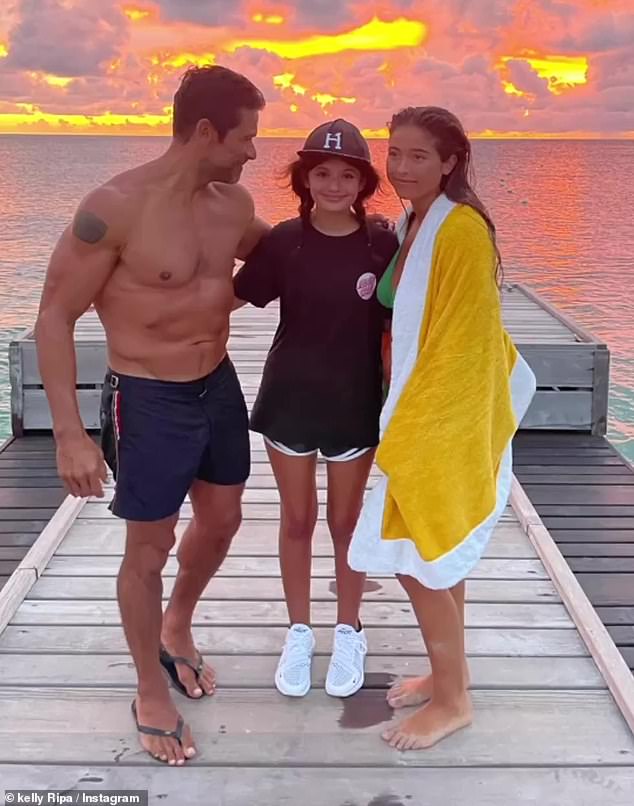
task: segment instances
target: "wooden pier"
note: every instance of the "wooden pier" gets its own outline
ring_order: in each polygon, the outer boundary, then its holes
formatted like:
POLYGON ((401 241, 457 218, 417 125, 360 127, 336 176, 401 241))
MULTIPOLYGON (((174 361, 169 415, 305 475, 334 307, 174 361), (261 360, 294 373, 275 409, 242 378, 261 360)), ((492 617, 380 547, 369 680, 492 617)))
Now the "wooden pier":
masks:
MULTIPOLYGON (((165 768, 140 749, 130 712, 135 680, 119 619, 114 585, 123 550, 124 525, 108 513, 106 501, 65 498, 58 508, 53 499, 60 488, 43 484, 26 492, 5 523, 31 524, 19 533, 26 553, 0 594, 0 779, 5 789, 148 789, 151 803, 179 805, 196 801, 227 806, 452 806, 512 806, 537 802, 551 806, 631 806, 634 778, 634 678, 547 529, 548 520, 525 494, 533 488, 522 471, 506 512, 483 559, 467 584, 466 639, 476 714, 473 726, 428 751, 400 754, 379 739, 385 724, 400 717, 386 705, 385 690, 393 679, 427 670, 419 632, 403 591, 393 578, 368 579, 362 613, 369 640, 366 687, 349 700, 330 699, 323 690, 335 617, 333 556, 324 516, 325 468, 318 465, 321 510, 314 542, 313 617, 318 642, 311 693, 300 701, 283 698, 274 688, 273 675, 286 630, 286 616, 277 560, 278 495, 260 436, 252 435, 253 470, 244 497, 244 520, 226 562, 206 590, 196 612, 194 632, 200 649, 218 671, 219 690, 215 697, 196 703, 174 694, 177 705, 192 726, 201 754, 184 769, 165 768), (35 506, 44 489, 51 507, 35 506)), ((602 379, 608 363, 603 346, 575 332, 523 292, 517 306, 506 305, 507 324, 526 355, 534 345, 533 362, 541 361, 540 392, 552 394, 536 406, 519 439, 553 439, 553 428, 571 438, 602 429, 602 379), (577 369, 559 384, 553 374, 562 350, 579 348, 577 369), (584 402, 579 408, 561 409, 557 395, 584 402), (544 344, 556 348, 549 359, 544 344)), ((250 404, 275 325, 275 311, 246 308, 234 314, 230 351, 250 404)), ((26 392, 38 391, 32 378, 21 392, 22 408, 14 411, 25 433, 0 453, 0 471, 36 469, 44 475, 1 476, 13 480, 47 477, 54 464, 50 437, 32 431, 46 428, 45 420, 28 420, 34 409, 26 392), (46 454, 33 461, 26 453, 46 454)), ((173 557, 165 570, 165 597, 169 596, 176 569, 173 557)), ((192 510, 186 502, 177 528, 180 537, 192 510)), ((94 320, 82 323, 98 342, 94 320)), ((87 402, 84 417, 93 416, 87 402)))

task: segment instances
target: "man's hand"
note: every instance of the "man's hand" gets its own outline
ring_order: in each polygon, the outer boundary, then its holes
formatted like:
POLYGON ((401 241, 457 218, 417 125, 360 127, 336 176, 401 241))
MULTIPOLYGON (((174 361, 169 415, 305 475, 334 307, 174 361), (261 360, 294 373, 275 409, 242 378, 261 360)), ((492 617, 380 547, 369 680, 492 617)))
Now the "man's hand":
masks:
POLYGON ((57 465, 59 475, 72 495, 83 498, 91 496, 104 498, 103 485, 107 480, 107 467, 101 450, 85 432, 72 437, 59 438, 57 442, 57 465))

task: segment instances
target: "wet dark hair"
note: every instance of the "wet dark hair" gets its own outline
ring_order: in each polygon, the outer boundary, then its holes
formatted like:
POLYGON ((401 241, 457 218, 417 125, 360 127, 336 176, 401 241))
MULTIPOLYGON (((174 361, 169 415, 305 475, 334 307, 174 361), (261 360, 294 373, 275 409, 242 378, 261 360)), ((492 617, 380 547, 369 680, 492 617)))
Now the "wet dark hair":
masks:
POLYGON ((208 119, 218 133, 221 141, 225 139, 227 132, 241 124, 241 109, 260 110, 265 107, 265 100, 260 90, 246 77, 227 68, 215 65, 199 67, 191 67, 184 73, 179 87, 174 96, 173 109, 173 137, 186 143, 191 137, 200 119, 208 119))
POLYGON ((408 107, 401 110, 393 116, 389 126, 390 135, 401 126, 414 125, 427 132, 432 136, 440 158, 445 162, 454 154, 457 159, 456 165, 448 176, 443 176, 440 187, 450 200, 460 204, 468 205, 478 212, 485 222, 489 231, 495 251, 495 261, 494 270, 497 283, 501 286, 503 278, 503 270, 501 257, 496 238, 496 228, 490 215, 473 188, 473 173, 471 144, 459 120, 454 114, 443 108, 427 106, 429 107, 408 107))
POLYGON ((314 206, 314 201, 306 183, 309 172, 321 164, 331 159, 340 159, 360 171, 364 184, 355 201, 353 207, 354 212, 360 224, 365 224, 366 218, 365 202, 375 194, 380 184, 379 175, 371 163, 335 155, 321 154, 307 154, 300 157, 289 165, 284 173, 293 191, 300 201, 299 212, 301 219, 305 222, 309 222, 311 212, 314 206))

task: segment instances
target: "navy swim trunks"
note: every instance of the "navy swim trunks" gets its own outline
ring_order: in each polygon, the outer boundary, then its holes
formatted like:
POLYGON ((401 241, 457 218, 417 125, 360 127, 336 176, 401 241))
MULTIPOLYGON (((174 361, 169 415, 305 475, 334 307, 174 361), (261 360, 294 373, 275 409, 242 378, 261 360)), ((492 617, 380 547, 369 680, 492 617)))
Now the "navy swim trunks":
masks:
POLYGON ((240 485, 246 481, 250 472, 250 451, 247 407, 234 366, 228 356, 207 376, 194 381, 180 382, 154 380, 107 372, 101 400, 101 441, 104 457, 114 476, 116 484, 115 493, 110 509, 118 517, 132 521, 156 521, 178 512, 193 482, 199 480, 218 485, 240 485))

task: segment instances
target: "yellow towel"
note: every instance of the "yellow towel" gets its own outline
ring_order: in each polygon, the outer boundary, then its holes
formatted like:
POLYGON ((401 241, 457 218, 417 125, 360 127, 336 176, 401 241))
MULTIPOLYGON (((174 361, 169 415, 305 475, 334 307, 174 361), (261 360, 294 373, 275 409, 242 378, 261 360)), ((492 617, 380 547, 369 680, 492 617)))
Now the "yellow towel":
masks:
POLYGON ((499 292, 494 278, 494 250, 484 219, 469 206, 455 205, 443 196, 432 206, 410 251, 397 294, 394 312, 394 344, 391 388, 382 417, 382 437, 375 461, 385 477, 369 495, 351 545, 349 560, 353 568, 373 573, 390 572, 412 575, 430 587, 448 587, 463 579, 479 558, 507 502, 512 475, 510 443, 535 391, 535 377, 504 330, 499 292))
POLYGON ((432 561, 450 550, 493 511, 496 498, 497 476, 503 452, 517 427, 510 396, 510 376, 518 354, 502 325, 499 295, 494 276, 494 251, 485 222, 471 207, 460 206, 451 211, 436 240, 417 362, 397 405, 376 455, 377 466, 389 477, 383 525, 383 539, 412 537, 422 558, 432 561))

